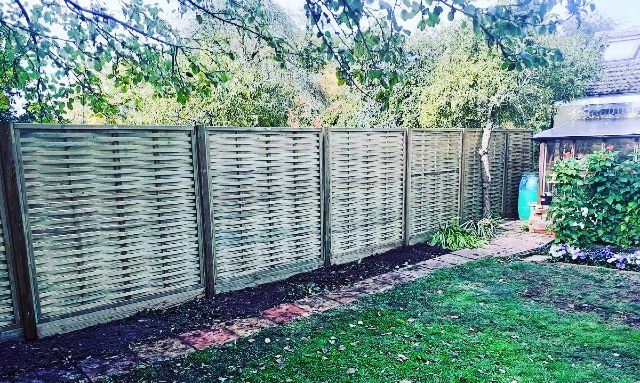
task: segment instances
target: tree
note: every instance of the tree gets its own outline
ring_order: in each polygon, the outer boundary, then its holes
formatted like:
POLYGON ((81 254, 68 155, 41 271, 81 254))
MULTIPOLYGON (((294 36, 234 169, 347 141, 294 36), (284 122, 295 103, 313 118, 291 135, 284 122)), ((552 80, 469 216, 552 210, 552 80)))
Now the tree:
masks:
POLYGON ((489 149, 492 132, 495 126, 507 127, 512 126, 540 130, 549 126, 554 114, 554 103, 580 97, 584 92, 587 84, 598 75, 602 45, 591 37, 579 34, 556 36, 553 41, 542 41, 563 50, 565 59, 546 67, 529 68, 510 72, 502 70, 501 58, 484 45, 477 34, 465 27, 456 27, 447 32, 454 37, 453 42, 438 61, 431 76, 431 80, 424 88, 420 119, 420 124, 425 127, 461 127, 481 128, 483 132, 481 147, 479 153, 483 171, 483 210, 485 215, 489 215, 491 210, 489 192, 492 181, 490 168, 489 149))
POLYGON ((547 64, 554 56, 554 51, 529 42, 528 33, 544 34, 553 33, 561 21, 551 10, 561 4, 571 16, 579 17, 589 0, 529 0, 483 7, 475 6, 472 0, 305 0, 305 9, 313 35, 303 50, 291 45, 287 37, 269 30, 268 18, 261 0, 228 0, 224 8, 203 0, 183 0, 167 1, 167 10, 140 0, 120 3, 117 7, 100 5, 84 6, 75 0, 35 1, 9 0, 0 4, 0 40, 10 55, 0 62, 0 72, 7 87, 25 100, 27 109, 40 121, 59 119, 78 96, 95 110, 117 109, 104 98, 104 81, 100 73, 107 70, 107 79, 123 92, 142 83, 148 83, 157 94, 169 94, 184 105, 193 94, 206 95, 211 88, 227 81, 228 77, 220 56, 228 55, 223 42, 202 43, 203 35, 189 34, 174 26, 183 24, 183 20, 207 21, 231 28, 241 37, 253 36, 272 51, 273 59, 285 65, 285 60, 300 59, 311 67, 319 67, 329 60, 337 62, 339 82, 357 86, 365 84, 377 86, 376 100, 387 102, 393 87, 402 81, 403 44, 410 31, 402 27, 402 20, 416 20, 419 29, 435 26, 445 16, 451 20, 460 15, 470 19, 475 29, 482 33, 487 43, 500 51, 507 70, 547 64))
MULTIPOLYGON (((284 68, 272 59, 271 51, 256 38, 248 36, 240 40, 232 28, 205 20, 201 24, 194 20, 192 24, 183 26, 189 33, 203 35, 202 44, 224 43, 226 54, 218 57, 219 62, 224 63, 228 79, 225 83, 210 89, 205 95, 194 94, 183 104, 170 97, 154 94, 153 88, 147 84, 140 84, 123 93, 111 86, 104 96, 109 103, 118 106, 116 110, 107 110, 97 114, 77 101, 73 110, 64 116, 72 122, 81 123, 88 121, 96 123, 131 124, 200 124, 222 126, 292 126, 309 125, 317 113, 324 108, 324 94, 315 82, 313 74, 298 65, 291 64, 284 68)), ((302 40, 304 36, 288 15, 277 6, 273 4, 265 14, 269 22, 268 32, 288 35, 291 43, 302 40)))

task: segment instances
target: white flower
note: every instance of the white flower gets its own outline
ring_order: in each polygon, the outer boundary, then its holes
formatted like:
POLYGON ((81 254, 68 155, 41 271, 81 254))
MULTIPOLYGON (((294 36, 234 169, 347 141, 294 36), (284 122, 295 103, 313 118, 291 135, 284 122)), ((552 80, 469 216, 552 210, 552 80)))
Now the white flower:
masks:
POLYGON ((589 211, 587 207, 584 207, 580 210, 582 211, 582 215, 583 217, 587 217, 589 211))

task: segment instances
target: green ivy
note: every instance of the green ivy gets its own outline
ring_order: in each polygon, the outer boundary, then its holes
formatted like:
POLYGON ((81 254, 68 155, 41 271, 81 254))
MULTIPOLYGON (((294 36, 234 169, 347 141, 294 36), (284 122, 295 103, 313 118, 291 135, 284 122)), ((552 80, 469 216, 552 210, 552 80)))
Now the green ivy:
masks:
POLYGON ((587 156, 581 160, 570 158, 559 161, 554 167, 556 178, 553 201, 549 211, 549 217, 553 222, 551 226, 556 234, 556 242, 573 245, 582 248, 594 244, 608 244, 626 247, 640 244, 640 163, 624 158, 617 152, 609 150, 602 150, 587 156))

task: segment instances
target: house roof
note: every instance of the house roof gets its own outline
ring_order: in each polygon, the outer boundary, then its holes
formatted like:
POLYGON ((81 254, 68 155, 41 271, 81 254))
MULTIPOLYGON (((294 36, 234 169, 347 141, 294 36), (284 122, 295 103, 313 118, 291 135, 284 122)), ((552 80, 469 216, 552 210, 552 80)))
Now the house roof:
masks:
POLYGON ((599 96, 623 94, 640 93, 640 29, 612 32, 607 34, 607 47, 604 53, 602 78, 597 82, 589 85, 586 92, 587 96, 599 96))
POLYGON ((640 118, 621 118, 622 119, 577 120, 543 131, 533 136, 533 140, 548 140, 568 138, 582 138, 595 137, 599 138, 608 137, 623 137, 636 136, 640 137, 640 118))

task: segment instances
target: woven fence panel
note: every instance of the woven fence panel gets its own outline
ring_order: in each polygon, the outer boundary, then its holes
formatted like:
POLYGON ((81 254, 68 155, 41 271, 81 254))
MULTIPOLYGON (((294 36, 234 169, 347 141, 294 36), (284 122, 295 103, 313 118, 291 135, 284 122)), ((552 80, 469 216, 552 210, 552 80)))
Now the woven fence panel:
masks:
MULTIPOLYGON (((15 325, 14 308, 12 298, 11 288, 7 258, 5 241, 3 233, 4 231, 3 220, 4 216, 0 213, 0 331, 4 328, 15 325)), ((2 193, 0 190, 0 197, 2 197, 2 193)), ((1 182, 0 187, 2 187, 1 182)))
POLYGON ((352 261, 402 245, 403 235, 404 162, 405 158, 404 131, 343 131, 338 130, 330 132, 331 176, 331 262, 338 264, 352 261))
POLYGON ((518 202, 519 184, 523 173, 534 171, 533 151, 533 147, 531 139, 532 135, 532 131, 510 131, 508 139, 508 148, 507 167, 505 193, 505 206, 504 211, 506 217, 515 218, 518 216, 518 202))
POLYGON ((463 220, 478 219, 482 217, 482 184, 481 165, 480 158, 478 153, 481 146, 481 131, 464 131, 464 155, 463 184, 462 211, 461 216, 463 220))
POLYGON ((410 221, 410 239, 420 238, 431 233, 450 220, 459 215, 460 166, 462 131, 434 131, 434 132, 415 130, 411 134, 411 174, 410 221))
POLYGON ((504 215, 504 192, 507 152, 506 148, 507 140, 507 132, 503 131, 494 131, 492 134, 490 144, 489 154, 491 169, 491 177, 492 179, 490 191, 491 205, 492 215, 499 217, 504 215))
POLYGON ((192 132, 188 130, 69 129, 20 128, 19 133, 34 254, 41 322, 103 310, 108 318, 110 309, 119 313, 123 304, 134 303, 139 307, 141 301, 199 289, 202 285, 198 244, 197 209, 194 174, 192 132))
MULTIPOLYGON (((481 218, 483 209, 482 172, 482 167, 479 154, 481 143, 482 132, 477 130, 469 130, 464 132, 464 164, 463 201, 462 216, 463 220, 477 220, 481 218)), ((491 213, 496 216, 502 216, 503 212, 503 192, 505 176, 506 144, 507 133, 503 131, 494 131, 491 137, 489 149, 489 157, 492 180, 490 192, 491 208, 491 213)))
POLYGON ((320 149, 320 132, 311 130, 253 131, 223 131, 211 131, 209 139, 210 146, 215 257, 216 261, 216 290, 223 291, 242 288, 285 278, 294 274, 315 269, 322 264, 321 241, 320 149))

